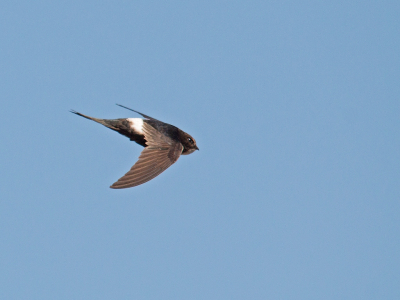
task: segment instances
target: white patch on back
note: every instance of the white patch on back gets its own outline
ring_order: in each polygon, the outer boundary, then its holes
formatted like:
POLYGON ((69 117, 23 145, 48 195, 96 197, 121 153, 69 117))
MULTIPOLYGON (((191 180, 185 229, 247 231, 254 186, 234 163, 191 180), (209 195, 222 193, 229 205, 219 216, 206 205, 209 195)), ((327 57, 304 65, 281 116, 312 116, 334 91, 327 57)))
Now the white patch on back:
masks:
POLYGON ((139 118, 128 118, 127 120, 129 121, 134 132, 139 134, 143 134, 143 129, 142 131, 143 125, 143 119, 139 118))

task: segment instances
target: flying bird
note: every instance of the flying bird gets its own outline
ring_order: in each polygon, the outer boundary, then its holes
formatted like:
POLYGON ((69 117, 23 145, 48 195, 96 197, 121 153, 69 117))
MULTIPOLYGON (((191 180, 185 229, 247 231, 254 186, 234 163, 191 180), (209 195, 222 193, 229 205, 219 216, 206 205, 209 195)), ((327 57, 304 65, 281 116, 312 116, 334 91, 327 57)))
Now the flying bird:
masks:
POLYGON ((140 114, 145 119, 137 118, 103 119, 90 117, 73 110, 70 111, 75 114, 94 121, 103 125, 127 137, 141 146, 145 147, 141 153, 138 160, 128 172, 109 187, 116 189, 120 189, 134 187, 142 184, 156 177, 177 161, 181 154, 186 155, 190 154, 199 149, 194 138, 185 132, 174 126, 163 122, 122 105, 118 104, 117 105, 140 114))

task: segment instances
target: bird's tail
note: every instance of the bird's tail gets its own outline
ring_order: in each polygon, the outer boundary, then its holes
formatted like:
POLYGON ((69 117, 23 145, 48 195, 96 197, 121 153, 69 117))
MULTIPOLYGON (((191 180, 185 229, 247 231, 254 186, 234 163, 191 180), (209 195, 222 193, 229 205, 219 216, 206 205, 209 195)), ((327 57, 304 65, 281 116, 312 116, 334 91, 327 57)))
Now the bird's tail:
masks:
POLYGON ((80 116, 96 122, 101 124, 109 128, 114 130, 118 131, 120 130, 116 127, 112 126, 110 121, 112 121, 113 120, 108 120, 104 119, 94 118, 80 113, 74 110, 70 110, 70 112, 80 116))

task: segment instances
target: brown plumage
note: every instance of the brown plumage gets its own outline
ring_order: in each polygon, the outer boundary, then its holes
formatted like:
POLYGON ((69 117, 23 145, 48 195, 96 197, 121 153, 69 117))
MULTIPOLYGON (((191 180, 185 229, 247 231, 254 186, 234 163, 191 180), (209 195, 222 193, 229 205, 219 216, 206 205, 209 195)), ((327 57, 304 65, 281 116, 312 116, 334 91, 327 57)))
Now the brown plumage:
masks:
POLYGON ((146 119, 127 118, 129 119, 103 119, 93 118, 72 110, 70 111, 73 113, 99 123, 129 138, 145 148, 140 155, 138 160, 134 165, 127 173, 111 186, 111 188, 119 189, 137 186, 146 182, 156 177, 177 161, 181 154, 186 155, 191 153, 198 149, 196 142, 193 137, 176 127, 172 125, 165 123, 121 105, 116 104, 120 106, 138 113, 146 119))

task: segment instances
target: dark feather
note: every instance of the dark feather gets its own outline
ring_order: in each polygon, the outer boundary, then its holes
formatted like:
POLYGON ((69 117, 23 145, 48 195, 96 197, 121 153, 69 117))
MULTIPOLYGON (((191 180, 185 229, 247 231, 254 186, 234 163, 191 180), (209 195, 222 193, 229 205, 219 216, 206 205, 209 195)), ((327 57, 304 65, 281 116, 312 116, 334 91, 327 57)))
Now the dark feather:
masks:
POLYGON ((133 187, 144 183, 156 177, 177 161, 181 154, 183 149, 182 144, 169 138, 158 131, 148 124, 144 122, 143 126, 143 130, 146 141, 146 146, 139 157, 139 159, 131 169, 127 173, 111 186, 111 188, 117 189, 133 187))
POLYGON ((116 105, 132 111, 137 113, 141 115, 145 118, 152 120, 156 120, 156 119, 149 116, 141 113, 137 111, 122 105, 118 104, 116 104, 116 105))

